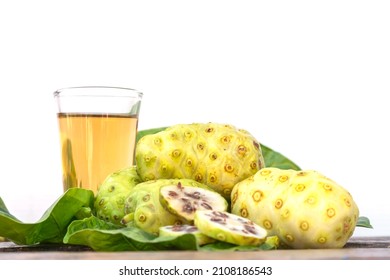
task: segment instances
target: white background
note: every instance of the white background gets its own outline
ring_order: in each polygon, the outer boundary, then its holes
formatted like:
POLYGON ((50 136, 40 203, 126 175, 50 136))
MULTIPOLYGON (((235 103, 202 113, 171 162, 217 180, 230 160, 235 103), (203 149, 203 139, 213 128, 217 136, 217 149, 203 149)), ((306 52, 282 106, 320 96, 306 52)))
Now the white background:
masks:
POLYGON ((62 192, 59 145, 55 103, 52 94, 56 89, 69 86, 92 85, 120 86, 134 88, 144 93, 139 125, 141 129, 184 123, 211 121, 229 123, 249 131, 261 142, 292 159, 303 169, 316 169, 350 190, 359 207, 361 215, 369 217, 375 229, 356 229, 355 235, 390 235, 389 203, 390 189, 389 106, 388 97, 390 89, 390 5, 388 1, 171 1, 96 1, 14 0, 0 3, 0 194, 12 214, 25 222, 35 222, 62 192))

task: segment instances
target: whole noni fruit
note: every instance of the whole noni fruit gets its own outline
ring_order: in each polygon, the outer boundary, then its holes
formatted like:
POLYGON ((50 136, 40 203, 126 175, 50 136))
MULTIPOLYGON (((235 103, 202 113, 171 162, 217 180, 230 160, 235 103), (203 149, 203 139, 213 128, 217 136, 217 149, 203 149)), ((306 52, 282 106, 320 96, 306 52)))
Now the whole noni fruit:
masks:
POLYGON ((254 175, 236 184, 231 195, 231 208, 232 213, 248 218, 266 229, 270 235, 277 235, 282 242, 292 248, 340 248, 344 246, 353 233, 359 217, 359 208, 348 191, 335 182, 315 170, 298 171, 273 168, 263 168, 254 175))
POLYGON ((125 214, 124 211, 125 201, 131 189, 142 181, 138 175, 137 170, 135 166, 130 166, 130 167, 119 170, 108 175, 104 182, 100 186, 96 195, 94 206, 95 208, 96 214, 100 219, 120 225, 121 220, 125 214))
POLYGON ((195 180, 211 187, 226 198, 230 199, 231 190, 236 183, 254 174, 260 169, 264 167, 264 160, 259 142, 248 132, 228 124, 206 123, 195 123, 191 124, 180 124, 172 126, 161 132, 144 136, 138 141, 136 149, 136 162, 140 176, 144 181, 166 178, 186 178, 195 180))

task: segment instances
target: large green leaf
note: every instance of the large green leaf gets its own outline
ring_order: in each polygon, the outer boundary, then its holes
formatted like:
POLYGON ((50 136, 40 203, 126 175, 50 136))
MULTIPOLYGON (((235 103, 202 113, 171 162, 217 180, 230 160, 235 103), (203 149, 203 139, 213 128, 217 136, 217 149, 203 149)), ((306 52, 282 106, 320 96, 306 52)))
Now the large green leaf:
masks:
POLYGON ((64 243, 78 245, 86 245, 97 251, 145 251, 168 250, 197 250, 197 245, 195 237, 191 234, 187 234, 176 238, 174 237, 157 237, 138 228, 134 227, 121 227, 111 224, 110 224, 93 216, 82 220, 78 220, 71 223, 64 238, 64 243))
POLYGON ((193 250, 216 251, 238 251, 261 250, 266 250, 275 249, 279 243, 274 241, 265 243, 259 246, 241 246, 230 244, 223 242, 216 242, 200 247, 194 235, 190 234, 186 234, 181 236, 172 237, 164 236, 157 237, 133 226, 123 228, 104 221, 93 216, 91 217, 74 221, 69 226, 68 231, 64 238, 64 243, 76 245, 86 245, 96 251, 148 251, 171 250, 193 250))
POLYGON ((72 188, 62 195, 43 215, 36 223, 24 223, 19 220, 10 214, 4 203, 0 197, 0 235, 12 241, 17 244, 29 245, 43 243, 62 243, 63 238, 71 221, 75 219, 79 212, 85 212, 84 209, 94 206, 93 205, 94 196, 92 191, 76 188, 72 188))
MULTIPOLYGON (((280 153, 275 151, 267 146, 263 144, 261 144, 262 152, 264 159, 266 168, 267 167, 276 167, 282 169, 289 169, 300 170, 299 166, 296 164, 291 160, 280 153)), ((137 135, 137 141, 143 137, 147 135, 154 134, 162 131, 166 129, 168 127, 158 127, 160 128, 155 128, 144 130, 139 131, 137 135)))

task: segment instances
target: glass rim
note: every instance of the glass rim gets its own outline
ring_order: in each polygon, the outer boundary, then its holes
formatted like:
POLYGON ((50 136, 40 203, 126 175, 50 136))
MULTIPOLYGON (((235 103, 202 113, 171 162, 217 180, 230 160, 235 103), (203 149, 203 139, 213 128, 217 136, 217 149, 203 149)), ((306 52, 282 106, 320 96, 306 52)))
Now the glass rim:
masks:
POLYGON ((53 93, 54 97, 137 97, 141 99, 143 97, 143 93, 135 89, 123 87, 107 86, 77 86, 73 87, 67 87, 58 89, 53 93))

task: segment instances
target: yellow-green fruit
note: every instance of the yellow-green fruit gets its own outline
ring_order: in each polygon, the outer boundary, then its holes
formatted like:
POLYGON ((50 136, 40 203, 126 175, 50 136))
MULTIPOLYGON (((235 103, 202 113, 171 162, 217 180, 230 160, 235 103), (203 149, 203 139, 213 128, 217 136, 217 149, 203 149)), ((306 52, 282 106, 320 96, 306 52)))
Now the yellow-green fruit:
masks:
POLYGON ((168 225, 179 225, 188 223, 185 219, 169 211, 161 204, 160 197, 160 189, 166 186, 176 186, 180 184, 184 186, 197 186, 201 187, 201 184, 193 180, 187 179, 160 179, 158 180, 152 180, 138 184, 130 192, 126 200, 125 207, 125 215, 122 220, 122 224, 136 226, 150 233, 157 235, 159 234, 159 228, 168 225))
POLYGON ((250 220, 224 211, 208 210, 200 210, 195 212, 194 221, 195 226, 204 234, 214 239, 238 245, 258 245, 263 244, 267 236, 267 231, 250 220))
POLYGON ((231 200, 232 204, 232 213, 248 218, 266 229, 269 235, 277 235, 283 243, 293 248, 342 248, 353 234, 359 215, 359 210, 350 193, 340 185, 316 171, 312 170, 301 171, 285 170, 274 168, 264 168, 249 178, 240 182, 233 188, 231 200))
POLYGON ((226 198, 230 198, 231 190, 236 183, 256 173, 259 169, 265 166, 260 144, 251 134, 246 131, 227 124, 207 123, 195 123, 193 124, 180 124, 172 126, 158 133, 142 137, 137 144, 136 151, 136 161, 139 173, 143 181, 165 178, 186 178, 195 180, 211 187, 226 198))
POLYGON ((105 180, 99 188, 95 200, 95 204, 94 204, 97 217, 103 220, 111 222, 116 224, 120 224, 120 222, 124 215, 124 211, 125 201, 131 189, 136 185, 141 182, 141 180, 137 173, 136 166, 130 166, 132 167, 125 168, 109 174, 105 180))
POLYGON ((209 189, 206 185, 196 182, 197 185, 184 185, 180 182, 176 185, 169 185, 161 187, 160 192, 160 202, 168 211, 181 217, 190 222, 194 220, 195 212, 199 210, 208 210, 227 211, 228 203, 223 196, 213 190, 209 189))
POLYGON ((204 234, 195 226, 186 224, 187 225, 182 225, 164 226, 159 229, 159 236, 176 237, 181 236, 185 234, 193 234, 196 239, 199 246, 206 245, 204 244, 214 243, 216 240, 204 234))

